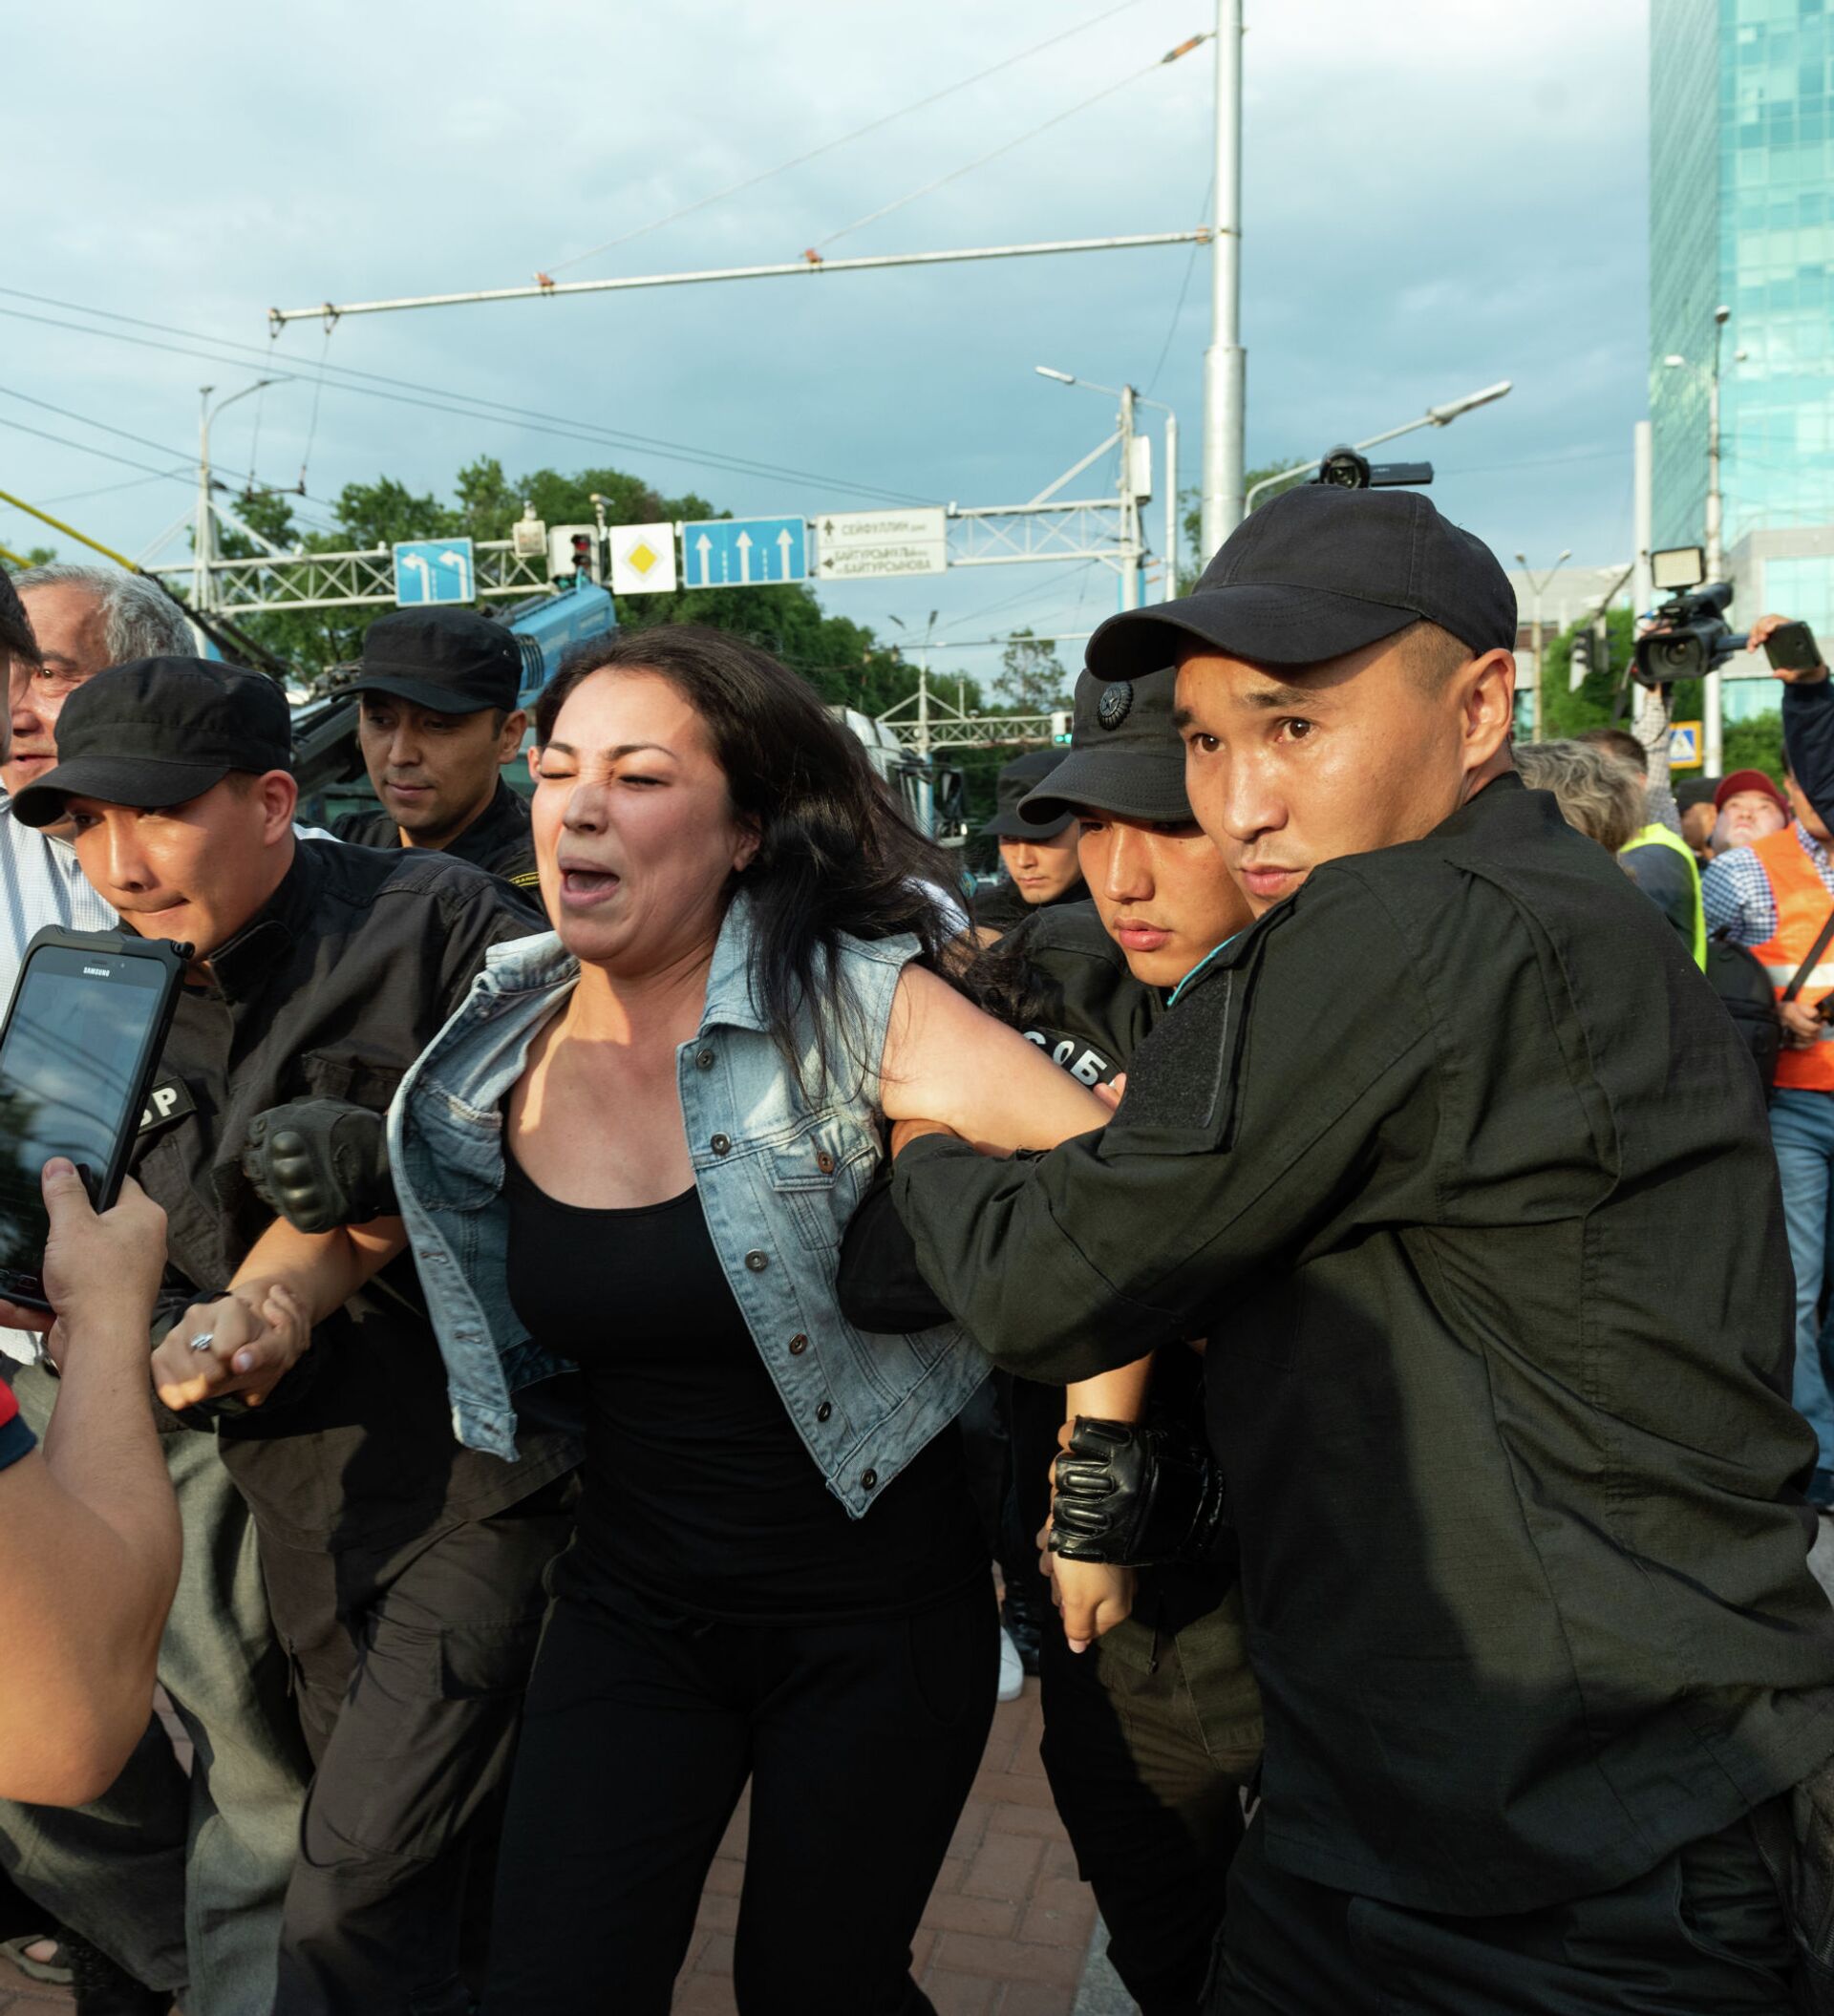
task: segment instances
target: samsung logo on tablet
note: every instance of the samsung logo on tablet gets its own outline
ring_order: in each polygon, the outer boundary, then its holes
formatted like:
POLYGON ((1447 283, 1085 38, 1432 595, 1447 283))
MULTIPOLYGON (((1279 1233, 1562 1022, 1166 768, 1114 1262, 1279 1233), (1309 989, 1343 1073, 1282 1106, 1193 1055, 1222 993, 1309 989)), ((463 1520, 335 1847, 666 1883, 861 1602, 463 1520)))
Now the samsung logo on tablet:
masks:
POLYGON ((112 968, 105 966, 86 966, 82 968, 82 972, 85 977, 112 978, 112 968))

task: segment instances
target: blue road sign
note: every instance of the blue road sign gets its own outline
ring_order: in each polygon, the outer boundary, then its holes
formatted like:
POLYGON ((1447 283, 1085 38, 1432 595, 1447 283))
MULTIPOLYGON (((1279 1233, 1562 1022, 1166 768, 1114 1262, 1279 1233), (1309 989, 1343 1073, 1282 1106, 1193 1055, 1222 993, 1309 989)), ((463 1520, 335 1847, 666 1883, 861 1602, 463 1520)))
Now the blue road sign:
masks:
POLYGON ((696 588, 798 582, 808 577, 806 525, 800 517, 687 522, 682 529, 682 550, 685 586, 696 588))
POLYGON ((448 540, 399 542, 393 547, 395 600, 399 607, 436 604, 470 604, 477 598, 473 541, 468 538, 448 540))

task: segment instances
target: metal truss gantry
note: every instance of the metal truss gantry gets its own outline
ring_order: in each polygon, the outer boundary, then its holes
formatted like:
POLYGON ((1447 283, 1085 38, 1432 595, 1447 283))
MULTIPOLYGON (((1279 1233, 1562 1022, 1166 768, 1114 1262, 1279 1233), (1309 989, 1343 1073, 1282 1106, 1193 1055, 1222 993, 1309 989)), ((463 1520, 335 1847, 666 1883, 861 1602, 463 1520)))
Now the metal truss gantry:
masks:
MULTIPOLYGON (((269 554, 248 559, 213 559, 208 566, 210 610, 229 615, 396 605, 393 549, 384 547, 323 553, 269 554)), ((517 558, 510 541, 475 541, 476 591, 480 599, 523 598, 550 590, 545 557, 517 558)), ((177 585, 193 584, 200 570, 192 561, 148 569, 177 585)))

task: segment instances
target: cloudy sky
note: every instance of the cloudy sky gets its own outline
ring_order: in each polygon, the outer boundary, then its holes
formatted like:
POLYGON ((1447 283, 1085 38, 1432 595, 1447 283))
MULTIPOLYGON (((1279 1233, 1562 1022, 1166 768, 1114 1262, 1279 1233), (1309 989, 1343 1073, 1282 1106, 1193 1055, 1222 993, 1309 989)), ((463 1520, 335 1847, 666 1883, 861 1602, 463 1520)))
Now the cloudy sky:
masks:
MULTIPOLYGON (((1038 362, 1172 403, 1194 483, 1208 310, 1207 255, 1181 247, 495 305, 293 326, 269 348, 266 308, 480 286, 789 260, 818 243, 835 256, 1184 228, 1206 217, 1213 138, 1209 49, 1161 69, 1154 59, 1210 22, 1208 0, 753 0, 322 3, 308 11, 103 0, 74 14, 1 0, 8 207, 0 285, 0 484, 138 556, 183 509, 194 441, 200 384, 229 393, 275 367, 301 373, 224 414, 214 446, 226 474, 305 484, 313 499, 385 472, 444 495, 459 463, 487 452, 515 471, 608 461, 739 513, 813 513, 897 497, 981 505, 1025 500, 1095 445, 1113 423, 1110 403, 1034 376, 1038 362), (311 379, 321 362, 557 418, 468 418, 311 379), (1014 140, 1019 144, 870 223, 858 222, 1014 140), (815 149, 814 158, 710 203, 704 200, 815 149)), ((1439 505, 1510 557, 1601 563, 1629 556, 1631 422, 1646 409, 1646 23, 1638 0, 1248 0, 1244 300, 1250 464, 1310 456, 1505 376, 1509 398, 1392 452, 1434 456, 1439 505)), ((944 666, 983 668, 993 652, 970 643, 1025 623, 1045 633, 1085 630, 1116 605, 1112 572, 1057 563, 828 587, 829 605, 892 634, 937 609, 944 666)), ((0 505, 0 545, 33 543, 32 520, 0 505)))

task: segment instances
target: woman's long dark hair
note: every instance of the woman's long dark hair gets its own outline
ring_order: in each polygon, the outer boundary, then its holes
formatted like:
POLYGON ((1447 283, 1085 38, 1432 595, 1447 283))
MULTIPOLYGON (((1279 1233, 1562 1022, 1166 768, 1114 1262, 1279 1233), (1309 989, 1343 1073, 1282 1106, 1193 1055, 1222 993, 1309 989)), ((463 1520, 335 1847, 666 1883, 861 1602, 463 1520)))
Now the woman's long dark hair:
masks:
POLYGON ((780 1052, 800 1078, 800 1027, 813 1024, 821 1075, 831 1074, 837 1035, 855 1064, 866 1065, 851 1003, 837 998, 833 963, 842 935, 871 941, 907 933, 920 940, 925 963, 944 971, 946 945, 959 927, 940 914, 934 890, 951 890, 957 878, 945 854, 913 830, 879 784, 862 745, 828 711, 807 684, 761 649, 709 626, 674 625, 618 634, 571 653, 539 697, 535 711, 536 742, 545 744, 568 695, 598 671, 652 674, 666 680, 699 715, 727 781, 735 812, 761 835, 756 858, 736 881, 753 902, 752 993, 780 1052))

